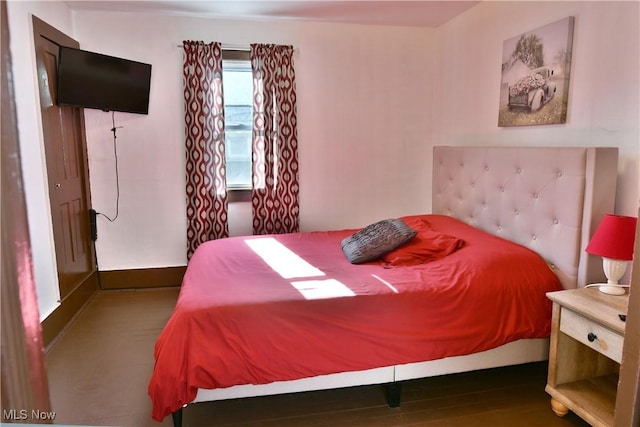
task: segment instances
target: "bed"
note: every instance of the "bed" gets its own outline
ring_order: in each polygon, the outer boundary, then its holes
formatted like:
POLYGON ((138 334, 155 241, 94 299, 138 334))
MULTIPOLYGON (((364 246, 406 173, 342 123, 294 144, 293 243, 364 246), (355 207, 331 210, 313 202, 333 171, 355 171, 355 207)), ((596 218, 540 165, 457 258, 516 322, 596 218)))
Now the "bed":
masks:
POLYGON ((204 243, 189 261, 176 307, 155 346, 156 365, 149 385, 154 419, 161 420, 170 413, 176 426, 181 424, 183 407, 196 402, 371 384, 387 384, 389 405, 398 406, 402 380, 545 360, 548 356, 551 305, 544 294, 562 288, 572 288, 601 278, 601 266, 584 252, 584 247, 602 214, 613 211, 617 166, 617 148, 435 147, 433 153, 432 214, 405 215, 400 219, 418 234, 410 241, 380 258, 353 265, 347 260, 340 244, 359 230, 339 230, 282 235, 237 237, 204 243))

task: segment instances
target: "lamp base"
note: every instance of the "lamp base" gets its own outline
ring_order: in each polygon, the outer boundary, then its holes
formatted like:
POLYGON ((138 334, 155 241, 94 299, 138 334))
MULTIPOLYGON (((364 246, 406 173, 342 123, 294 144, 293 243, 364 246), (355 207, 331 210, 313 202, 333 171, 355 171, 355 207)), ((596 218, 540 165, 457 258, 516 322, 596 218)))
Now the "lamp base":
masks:
POLYGON ((602 283, 604 284, 597 284, 599 291, 606 294, 611 295, 618 295, 616 296, 624 295, 626 292, 624 287, 620 286, 606 284, 602 283))

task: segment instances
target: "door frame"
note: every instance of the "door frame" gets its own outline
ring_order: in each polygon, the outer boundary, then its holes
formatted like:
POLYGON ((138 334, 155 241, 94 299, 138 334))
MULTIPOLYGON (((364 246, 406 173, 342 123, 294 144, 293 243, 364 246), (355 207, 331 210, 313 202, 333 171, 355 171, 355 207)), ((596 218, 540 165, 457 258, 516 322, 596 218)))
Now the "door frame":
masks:
POLYGON ((1 368, 2 422, 16 420, 17 410, 24 410, 31 414, 31 409, 49 413, 51 409, 47 375, 43 351, 43 341, 39 319, 35 280, 24 190, 12 73, 12 63, 10 54, 7 4, 5 0, 0 0, 1 48, 1 116, 2 136, 1 149, 2 193, 3 201, 1 205, 2 259, 0 324, 2 345, 1 368), (5 421, 5 411, 11 415, 5 421))

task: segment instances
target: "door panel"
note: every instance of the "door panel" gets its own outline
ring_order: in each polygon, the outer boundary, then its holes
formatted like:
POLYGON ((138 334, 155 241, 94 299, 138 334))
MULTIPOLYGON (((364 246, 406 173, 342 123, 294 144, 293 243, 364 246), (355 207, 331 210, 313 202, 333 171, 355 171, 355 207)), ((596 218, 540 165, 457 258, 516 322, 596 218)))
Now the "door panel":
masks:
POLYGON ((59 45, 78 47, 78 43, 61 33, 57 34, 49 27, 39 33, 34 17, 34 31, 41 110, 54 239, 61 300, 67 296, 96 270, 93 246, 90 236, 89 216, 90 202, 88 179, 88 167, 84 129, 83 112, 81 108, 56 105, 56 84, 59 45))

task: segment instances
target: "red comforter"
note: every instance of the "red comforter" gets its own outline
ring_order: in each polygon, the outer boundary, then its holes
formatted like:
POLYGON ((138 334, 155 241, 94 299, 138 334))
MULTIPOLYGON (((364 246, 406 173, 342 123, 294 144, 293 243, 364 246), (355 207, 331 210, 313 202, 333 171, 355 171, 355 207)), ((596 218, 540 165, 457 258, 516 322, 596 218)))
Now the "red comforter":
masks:
POLYGON ((539 256, 526 248, 480 231, 447 216, 426 215, 431 230, 462 239, 465 245, 448 255, 423 264, 404 265, 380 261, 359 265, 350 265, 342 252, 339 242, 354 231, 349 230, 231 238, 207 242, 199 247, 189 262, 175 310, 157 341, 155 351, 156 365, 148 388, 153 404, 153 419, 160 420, 194 399, 198 388, 210 389, 243 384, 256 384, 436 359, 479 352, 519 339, 547 337, 550 331, 551 306, 544 293, 562 288, 559 281, 539 256))

